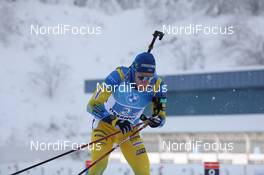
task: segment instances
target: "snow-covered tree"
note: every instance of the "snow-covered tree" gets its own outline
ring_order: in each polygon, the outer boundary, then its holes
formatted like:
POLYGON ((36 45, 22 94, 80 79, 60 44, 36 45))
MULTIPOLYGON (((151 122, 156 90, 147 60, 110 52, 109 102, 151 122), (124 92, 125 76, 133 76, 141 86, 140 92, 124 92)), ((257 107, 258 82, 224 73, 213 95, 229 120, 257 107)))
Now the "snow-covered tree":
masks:
POLYGON ((190 1, 178 0, 164 0, 162 1, 158 0, 154 0, 152 1, 145 1, 144 5, 144 9, 147 17, 150 22, 154 24, 164 24, 171 23, 176 21, 181 20, 186 17, 189 13, 191 8, 191 3, 188 2, 190 1))
POLYGON ((37 57, 36 62, 39 71, 33 72, 31 72, 32 82, 39 88, 43 89, 45 93, 49 98, 53 98, 57 91, 65 80, 67 78, 70 67, 66 64, 58 59, 53 61, 48 57, 44 56, 42 56, 38 58, 37 57))
POLYGON ((234 34, 230 36, 227 36, 222 40, 220 49, 225 53, 225 55, 229 57, 229 59, 233 59, 239 65, 264 65, 264 37, 253 32, 250 28, 245 22, 240 22, 243 20, 237 20, 235 21, 237 22, 233 23, 235 30, 234 34))
POLYGON ((205 12, 205 14, 212 16, 217 16, 225 14, 250 14, 257 15, 264 11, 264 1, 262 0, 195 0, 194 6, 194 10, 204 10, 205 12))
POLYGON ((203 51, 203 47, 200 41, 196 38, 181 38, 173 41, 175 42, 170 43, 173 44, 171 51, 173 59, 175 59, 175 64, 178 69, 183 70, 199 69, 203 69, 204 68, 204 64, 205 58, 203 51))
POLYGON ((0 0, 0 42, 6 45, 9 43, 9 37, 13 34, 18 33, 18 30, 17 21, 15 17, 15 12, 14 3, 2 1, 2 3, 0 0))

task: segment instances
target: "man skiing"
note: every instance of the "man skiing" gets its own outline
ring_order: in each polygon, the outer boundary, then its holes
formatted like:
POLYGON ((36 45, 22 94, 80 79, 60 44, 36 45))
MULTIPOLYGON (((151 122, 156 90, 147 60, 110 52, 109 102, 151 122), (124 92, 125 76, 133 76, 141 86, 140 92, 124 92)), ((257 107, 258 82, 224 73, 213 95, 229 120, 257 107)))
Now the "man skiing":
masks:
MULTIPOLYGON (((102 155, 111 149, 114 143, 118 143, 132 134, 135 129, 133 127, 140 121, 140 117, 148 104, 152 103, 152 117, 148 118, 149 126, 153 128, 164 126, 166 113, 165 111, 166 105, 166 87, 161 79, 156 72, 156 65, 154 56, 151 53, 145 52, 136 56, 135 59, 130 67, 118 67, 106 77, 103 83, 98 86, 97 87, 90 100, 87 107, 88 112, 94 116, 93 122, 92 141, 99 139, 117 131, 120 129, 121 133, 100 142, 101 150, 92 150, 91 155, 92 163, 102 155), (129 88, 121 88, 122 86, 129 88)), ((150 175, 150 168, 148 156, 142 139, 138 133, 132 139, 120 145, 121 151, 136 175, 150 175)), ((108 162, 108 157, 105 157, 89 170, 89 175, 102 175, 107 166, 108 162)))

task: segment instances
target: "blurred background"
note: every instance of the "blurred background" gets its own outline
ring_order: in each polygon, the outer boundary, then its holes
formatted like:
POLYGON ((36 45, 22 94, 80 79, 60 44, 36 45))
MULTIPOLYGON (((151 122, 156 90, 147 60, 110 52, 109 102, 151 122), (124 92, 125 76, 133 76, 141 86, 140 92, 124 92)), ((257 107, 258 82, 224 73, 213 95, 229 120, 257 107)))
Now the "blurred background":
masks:
MULTIPOLYGON (((199 24, 207 26, 234 26, 233 35, 180 35, 166 33, 162 41, 157 41, 152 52, 156 58, 158 72, 168 85, 168 114, 166 126, 158 129, 147 129, 142 133, 151 160, 151 174, 163 174, 194 175, 203 174, 203 161, 220 161, 220 175, 264 175, 264 32, 264 0, 138 0, 132 1, 124 0, 0 0, 0 175, 14 172, 33 163, 46 159, 62 152, 53 150, 45 151, 30 151, 30 141, 53 142, 64 140, 80 143, 90 142, 92 116, 86 112, 86 105, 97 82, 102 80, 119 65, 129 66, 138 53, 146 51, 154 30, 163 30, 163 25, 184 26, 191 24, 199 24), (221 143, 234 142, 234 150, 225 152, 221 151, 192 150, 168 151, 162 148, 163 141, 180 142, 186 143, 191 140, 198 140, 221 143), (42 34, 31 34, 31 25, 48 26, 66 25, 89 26, 91 34, 85 36, 69 34, 64 35, 42 34), (94 32, 97 26, 101 27, 100 35, 94 32)), ((26 174, 77 174, 85 165, 85 160, 89 160, 89 151, 82 151, 29 171, 26 174)), ((105 174, 133 174, 118 149, 111 155, 109 164, 105 174)))

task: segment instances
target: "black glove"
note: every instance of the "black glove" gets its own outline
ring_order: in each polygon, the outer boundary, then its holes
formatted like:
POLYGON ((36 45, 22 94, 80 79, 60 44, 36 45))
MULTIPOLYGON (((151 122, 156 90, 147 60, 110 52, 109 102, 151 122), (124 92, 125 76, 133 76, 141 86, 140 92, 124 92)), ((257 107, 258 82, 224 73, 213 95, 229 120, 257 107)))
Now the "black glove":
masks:
POLYGON ((149 125, 151 128, 155 128, 163 125, 164 123, 164 121, 165 119, 159 116, 155 117, 151 117, 148 119, 149 123, 149 125))
POLYGON ((115 124, 115 128, 116 127, 124 134, 131 131, 132 129, 132 124, 127 120, 117 120, 115 124))

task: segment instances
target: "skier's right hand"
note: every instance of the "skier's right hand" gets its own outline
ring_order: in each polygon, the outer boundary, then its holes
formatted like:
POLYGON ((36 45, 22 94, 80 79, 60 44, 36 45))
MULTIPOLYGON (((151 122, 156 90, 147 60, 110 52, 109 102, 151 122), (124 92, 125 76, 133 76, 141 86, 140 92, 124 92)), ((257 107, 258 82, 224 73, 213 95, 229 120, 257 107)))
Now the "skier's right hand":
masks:
POLYGON ((130 132, 132 129, 133 128, 131 123, 127 120, 122 120, 118 119, 115 124, 115 127, 119 129, 123 134, 130 132))

